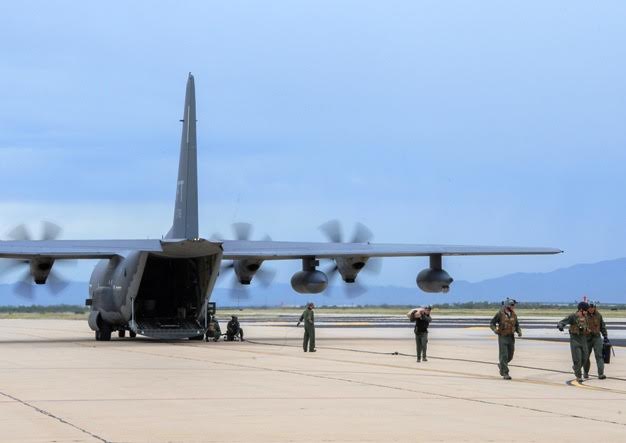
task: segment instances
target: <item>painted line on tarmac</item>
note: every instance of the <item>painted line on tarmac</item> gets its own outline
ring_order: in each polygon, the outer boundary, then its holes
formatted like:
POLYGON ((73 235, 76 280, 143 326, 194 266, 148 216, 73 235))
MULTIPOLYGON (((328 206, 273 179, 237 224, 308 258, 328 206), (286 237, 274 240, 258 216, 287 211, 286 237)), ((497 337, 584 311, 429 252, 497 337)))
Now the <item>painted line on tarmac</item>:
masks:
POLYGON ((577 379, 573 379, 566 382, 567 385, 579 388, 597 391, 603 392, 618 393, 626 394, 626 391, 598 386, 593 386, 578 382, 577 379))
MULTIPOLYGON (((430 369, 423 366, 417 367, 400 366, 392 364, 336 359, 316 355, 316 359, 324 361, 382 367, 432 373, 436 375, 443 374, 453 376, 486 380, 498 380, 501 378, 496 376, 457 371, 434 369, 430 369)), ((566 383, 516 378, 513 382, 544 386, 556 387, 569 389, 566 383)), ((396 352, 392 353, 386 353, 371 351, 360 351, 347 348, 341 348, 317 347, 321 349, 348 351, 384 355, 395 355, 415 357, 411 355, 396 352)), ((285 356, 285 354, 281 354, 269 352, 262 352, 245 349, 238 349, 230 348, 228 349, 222 349, 227 351, 275 356, 285 356)), ((462 360, 466 362, 479 363, 483 363, 495 366, 495 363, 467 360, 462 360)), ((308 357, 300 355, 289 355, 288 357, 301 359, 305 359, 308 357)), ((265 343, 252 341, 247 341, 248 343, 262 345, 265 343)), ((182 343, 180 345, 195 347, 201 347, 201 346, 182 343)), ((439 357, 429 357, 444 360, 458 360, 439 357)), ((626 394, 626 392, 622 391, 616 390, 615 394, 626 394)), ((605 388, 605 392, 613 392, 609 389, 605 388)), ((266 344, 270 346, 280 346, 275 344, 266 344)), ((555 371, 568 374, 570 372, 559 371, 555 371)), ((541 368, 533 368, 531 369, 546 370, 541 368)), ((291 345, 286 345, 292 347, 298 347, 291 345)))
POLYGON ((56 420, 63 424, 67 425, 85 434, 90 436, 95 439, 105 443, 110 443, 109 441, 99 436, 66 420, 48 411, 38 407, 25 401, 4 392, 0 391, 0 395, 1 395, 12 400, 30 408, 43 415, 56 420))
MULTIPOLYGON (((476 398, 455 396, 451 395, 408 388, 369 382, 342 377, 317 374, 313 374, 301 371, 273 368, 235 363, 220 362, 199 358, 157 353, 152 353, 140 351, 134 351, 153 356, 182 360, 187 360, 217 365, 250 369, 322 379, 345 382, 365 386, 375 387, 417 394, 428 395, 447 399, 464 401, 492 406, 504 407, 523 410, 567 418, 572 418, 601 423, 610 424, 626 427, 626 423, 590 417, 564 413, 536 408, 510 404, 476 398)), ((201 349, 208 349, 208 347, 202 347, 197 345, 181 343, 174 346, 191 347, 201 349)), ((284 356, 284 354, 279 354, 269 353, 275 356, 284 356)), ((130 349, 123 352, 133 352, 130 349)), ((365 361, 360 363, 368 364, 365 361)))
MULTIPOLYGON (((360 353, 383 355, 399 355, 409 357, 416 358, 416 355, 397 352, 386 352, 362 350, 349 348, 329 347, 317 347, 320 349, 339 350, 360 353)), ((497 366, 497 363, 479 360, 475 360, 449 357, 443 357, 431 356, 428 358, 432 359, 450 361, 456 361, 466 363, 472 363, 483 364, 493 366, 497 366)), ((562 370, 538 367, 523 365, 509 364, 509 367, 528 369, 540 371, 557 373, 570 375, 572 372, 562 370)), ((278 344, 256 341, 248 341, 249 343, 270 346, 284 346, 296 348, 301 346, 298 345, 278 344)), ((613 380, 626 381, 626 379, 615 377, 609 377, 613 380)), ((617 390, 620 393, 625 392, 617 390)))
MULTIPOLYGON (((317 356, 319 359, 338 362, 361 364, 396 368, 413 369, 428 372, 442 373, 452 375, 489 380, 497 377, 478 374, 474 374, 457 371, 449 371, 429 369, 422 367, 409 368, 402 366, 388 364, 365 362, 357 362, 350 360, 336 360, 317 356)), ((317 347, 321 349, 337 350, 380 355, 397 355, 415 358, 415 355, 393 352, 386 353, 384 352, 358 350, 347 348, 325 347, 317 347)), ((514 382, 548 386, 567 388, 568 383, 557 383, 539 380, 523 379, 516 378, 514 382)), ((431 357, 433 359, 455 361, 460 361, 470 363, 486 364, 497 367, 496 363, 475 360, 437 357, 431 357)), ((555 373, 570 374, 568 371, 557 370, 546 368, 534 367, 519 365, 508 365, 511 367, 515 367, 555 373)), ((619 394, 626 394, 626 391, 615 389, 598 387, 597 390, 610 393, 619 394)), ((271 346, 279 346, 276 344, 252 341, 248 343, 271 346)), ((254 352, 252 351, 232 349, 233 351, 248 352, 254 352)), ((278 356, 282 354, 270 353, 269 355, 278 356)), ((291 347, 299 347, 295 345, 285 345, 291 347)), ((618 378, 611 378, 617 380, 625 380, 618 378)))
MULTIPOLYGON (((337 363, 352 364, 381 367, 433 373, 437 375, 442 374, 453 376, 487 380, 500 379, 498 377, 487 375, 457 371, 435 369, 431 369, 424 367, 403 366, 386 363, 380 363, 368 362, 322 357, 318 355, 315 359, 337 363)), ((265 355, 279 357, 288 356, 281 353, 267 352, 245 349, 230 348, 223 348, 220 350, 257 355, 265 355)), ((412 355, 395 352, 391 353, 387 353, 372 351, 362 351, 346 348, 318 347, 318 349, 323 349, 355 352, 382 355, 398 355, 416 357, 412 355)), ((564 388, 569 388, 564 384, 538 380, 522 379, 515 379, 514 382, 564 388)), ((283 345, 246 340, 247 343, 271 346, 290 347, 295 348, 300 347, 295 345, 283 345)), ((205 348, 200 344, 194 344, 183 342, 178 342, 177 345, 182 346, 200 348, 205 348)), ((297 355, 287 355, 291 358, 306 359, 306 356, 299 354, 297 355)), ((463 360, 467 362, 482 363, 496 366, 496 363, 477 361, 463 360)), ((533 369, 544 370, 541 368, 535 368, 533 369)), ((569 374, 568 372, 558 371, 561 372, 569 374)), ((439 359, 448 360, 440 357, 439 359)), ((622 393, 621 391, 615 393, 622 393)))

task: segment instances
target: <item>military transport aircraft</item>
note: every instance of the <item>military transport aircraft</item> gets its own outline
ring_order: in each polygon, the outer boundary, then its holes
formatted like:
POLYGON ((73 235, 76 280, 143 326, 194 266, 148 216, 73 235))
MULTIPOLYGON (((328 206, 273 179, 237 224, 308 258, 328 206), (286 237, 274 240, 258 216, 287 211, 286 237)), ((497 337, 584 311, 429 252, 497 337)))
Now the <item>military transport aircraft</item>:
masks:
POLYGON ((320 293, 328 287, 328 275, 318 269, 320 259, 334 259, 335 269, 345 282, 351 285, 372 258, 389 257, 429 256, 431 265, 417 274, 417 286, 425 292, 447 292, 453 280, 442 267, 442 257, 458 255, 508 255, 555 254, 563 251, 550 248, 391 244, 375 244, 365 241, 345 243, 335 242, 328 243, 238 240, 209 241, 199 236, 198 221, 196 111, 194 78, 190 73, 187 82, 173 224, 163 239, 129 240, 57 240, 53 239, 0 241, 0 257, 29 265, 29 284, 54 284, 55 278, 51 271, 55 262, 72 259, 100 259, 91 275, 87 303, 91 307, 88 322, 97 340, 110 340, 112 331, 118 331, 121 337, 128 331, 130 336, 138 334, 156 338, 201 338, 207 327, 207 307, 223 260, 231 260, 236 279, 242 284, 249 284, 266 260, 301 260, 303 269, 292 276, 291 285, 299 293, 320 293))

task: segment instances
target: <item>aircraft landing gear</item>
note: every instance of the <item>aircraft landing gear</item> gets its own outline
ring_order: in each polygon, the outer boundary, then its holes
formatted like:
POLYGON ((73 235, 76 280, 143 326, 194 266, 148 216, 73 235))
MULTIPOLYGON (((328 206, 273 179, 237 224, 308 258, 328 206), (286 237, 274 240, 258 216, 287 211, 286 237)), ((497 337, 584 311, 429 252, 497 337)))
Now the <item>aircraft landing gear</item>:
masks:
POLYGON ((102 322, 100 326, 98 331, 95 332, 95 337, 96 341, 110 341, 112 332, 110 327, 107 323, 103 322, 102 322))
POLYGON ((137 334, 133 331, 130 329, 119 329, 118 332, 118 337, 121 338, 125 338, 126 336, 127 330, 128 332, 128 336, 131 338, 135 338, 137 334))

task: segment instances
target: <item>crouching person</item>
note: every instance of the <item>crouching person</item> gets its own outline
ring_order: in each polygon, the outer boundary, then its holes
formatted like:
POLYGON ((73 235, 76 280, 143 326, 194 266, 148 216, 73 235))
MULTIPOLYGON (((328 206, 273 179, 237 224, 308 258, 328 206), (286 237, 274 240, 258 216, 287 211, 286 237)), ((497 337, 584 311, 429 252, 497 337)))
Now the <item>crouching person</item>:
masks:
POLYGON ((237 316, 233 315, 227 325, 227 329, 226 336, 227 341, 234 341, 236 336, 241 340, 239 341, 244 341, 244 337, 243 330, 240 326, 237 316))
POLYGON ((218 320, 213 315, 210 319, 207 330, 205 339, 207 342, 212 339, 215 343, 220 339, 221 335, 221 329, 218 320))

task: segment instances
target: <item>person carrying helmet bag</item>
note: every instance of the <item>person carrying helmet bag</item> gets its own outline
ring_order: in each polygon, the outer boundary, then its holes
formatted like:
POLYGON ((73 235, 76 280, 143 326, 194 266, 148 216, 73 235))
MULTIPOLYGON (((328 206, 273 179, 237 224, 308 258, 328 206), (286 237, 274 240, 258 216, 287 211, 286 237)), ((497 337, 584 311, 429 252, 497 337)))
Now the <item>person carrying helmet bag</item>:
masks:
POLYGON ((515 300, 507 298, 503 303, 501 310, 493 317, 490 323, 490 327, 494 333, 498 335, 499 357, 499 362, 498 366, 501 376, 506 380, 511 380, 508 364, 512 361, 515 349, 515 340, 514 333, 518 334, 520 338, 522 334, 517 316, 514 311, 516 303, 515 300))
POLYGON ((416 344, 417 362, 423 361, 427 361, 428 328, 431 321, 431 315, 432 306, 429 305, 415 312, 411 315, 411 322, 415 322, 415 327, 414 329, 416 344))
POLYGON ((579 383, 583 382, 582 369, 589 355, 588 348, 588 337, 590 334, 588 318, 587 314, 589 307, 588 303, 584 302, 580 302, 577 307, 577 312, 571 314, 559 322, 557 327, 560 331, 564 330, 565 326, 569 326, 570 342, 570 347, 573 365, 572 367, 576 378, 579 383))

